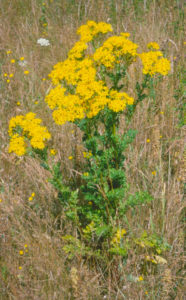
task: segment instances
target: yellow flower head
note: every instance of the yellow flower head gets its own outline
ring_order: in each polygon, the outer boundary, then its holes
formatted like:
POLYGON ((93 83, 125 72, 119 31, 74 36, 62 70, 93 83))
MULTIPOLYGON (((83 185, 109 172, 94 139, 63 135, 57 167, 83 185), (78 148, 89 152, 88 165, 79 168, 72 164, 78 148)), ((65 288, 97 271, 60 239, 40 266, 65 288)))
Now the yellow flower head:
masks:
POLYGON ((130 37, 130 33, 123 33, 123 31, 120 35, 126 38, 130 37))
POLYGON ((51 157, 52 156, 55 156, 57 152, 55 149, 51 149, 50 152, 51 157))
POLYGON ((160 48, 159 44, 155 42, 151 42, 150 43, 149 42, 147 46, 150 50, 151 49, 159 50, 160 48))
POLYGON ((26 69, 24 72, 25 75, 28 75, 29 73, 28 69, 27 71, 26 69))
POLYGON ((11 59, 10 63, 11 62, 13 65, 15 63, 15 59, 11 59))
POLYGON ((144 280, 142 276, 139 276, 138 281, 143 281, 144 280))
POLYGON ((20 255, 23 255, 24 253, 23 249, 22 251, 21 249, 19 252, 20 255))

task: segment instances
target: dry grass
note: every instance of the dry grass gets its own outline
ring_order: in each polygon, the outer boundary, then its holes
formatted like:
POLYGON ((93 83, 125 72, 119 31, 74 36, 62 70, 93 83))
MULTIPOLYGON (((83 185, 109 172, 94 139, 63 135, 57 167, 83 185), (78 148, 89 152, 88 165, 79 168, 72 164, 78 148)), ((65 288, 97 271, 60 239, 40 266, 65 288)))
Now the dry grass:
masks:
MULTIPOLYGON (((1 0, 0 49, 1 62, 0 87, 0 196, 1 200, 0 209, 0 299, 29 299, 33 300, 44 299, 104 299, 104 295, 109 299, 125 299, 129 300, 142 299, 184 299, 183 279, 183 244, 184 240, 183 227, 183 205, 185 159, 184 148, 184 127, 179 127, 180 118, 179 114, 183 99, 182 94, 177 101, 173 96, 180 86, 180 73, 183 69, 184 63, 183 19, 184 1, 156 1, 86 0, 45 0, 46 8, 45 16, 48 24, 45 36, 52 42, 49 47, 40 47, 36 42, 43 34, 41 1, 37 0, 1 0), (141 284, 127 280, 127 274, 137 275, 140 271, 142 259, 136 252, 131 254, 125 266, 121 261, 114 262, 103 271, 98 263, 91 267, 81 255, 70 262, 62 250, 63 241, 60 236, 74 230, 60 213, 55 192, 46 180, 48 175, 36 160, 28 157, 20 159, 8 154, 8 122, 12 116, 30 111, 36 112, 43 120, 53 134, 53 147, 59 150, 56 159, 61 159, 66 180, 74 176, 72 163, 67 159, 72 153, 78 151, 77 160, 81 157, 80 134, 72 134, 73 124, 56 128, 43 100, 50 83, 42 80, 50 71, 55 63, 63 59, 76 39, 76 28, 89 19, 100 21, 111 21, 117 34, 121 31, 130 32, 133 40, 144 48, 149 41, 157 41, 162 49, 171 60, 172 67, 171 74, 156 87, 156 100, 149 98, 138 108, 130 126, 138 130, 136 139, 127 155, 126 166, 127 177, 132 190, 147 190, 155 197, 151 207, 139 210, 135 217, 128 215, 129 224, 133 231, 139 233, 141 228, 154 229, 163 236, 172 247, 166 255, 167 264, 159 267, 155 273, 148 275, 141 284), (10 63, 11 58, 18 59, 23 56, 28 63, 25 67, 10 63), (14 73, 14 77, 7 83, 3 73, 14 73), (33 190, 36 195, 34 202, 27 201, 33 190), (24 244, 28 244, 28 252, 25 252, 24 244), (5 54, 8 49, 12 49, 12 54, 5 54), (29 70, 30 74, 24 75, 23 70, 29 70), (19 250, 24 250, 24 255, 19 254, 19 250), (151 175, 155 169, 156 176, 151 175), (145 142, 150 137, 150 143, 145 142), (19 100, 20 106, 16 105, 19 100)), ((135 70, 131 70, 131 83, 139 75, 135 70)), ((122 119, 121 128, 127 124, 122 119)))

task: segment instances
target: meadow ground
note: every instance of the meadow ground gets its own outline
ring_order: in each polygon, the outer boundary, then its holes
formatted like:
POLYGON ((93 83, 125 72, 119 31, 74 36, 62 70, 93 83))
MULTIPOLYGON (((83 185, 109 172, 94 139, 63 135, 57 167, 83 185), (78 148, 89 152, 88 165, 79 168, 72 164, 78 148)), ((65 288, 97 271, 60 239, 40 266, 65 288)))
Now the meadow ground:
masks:
MULTIPOLYGON (((180 300, 184 299, 184 255, 183 251, 184 239, 184 168, 186 167, 184 145, 185 114, 184 93, 184 55, 186 44, 184 40, 184 0, 130 0, 42 0, 0 0, 1 23, 0 28, 0 299, 32 300, 43 299, 125 299, 180 300), (79 252, 72 260, 64 253, 62 235, 75 231, 70 222, 66 222, 64 214, 59 205, 56 192, 48 181, 48 171, 43 169, 40 162, 29 156, 19 158, 15 155, 8 153, 9 138, 8 133, 8 122, 13 116, 33 111, 41 118, 52 134, 51 148, 57 149, 57 154, 54 159, 61 161, 64 176, 67 181, 74 176, 74 165, 68 156, 75 155, 76 162, 82 158, 81 135, 72 123, 57 127, 44 100, 51 84, 48 75, 56 63, 65 59, 69 50, 77 39, 76 30, 80 26, 89 20, 108 22, 113 25, 114 33, 129 32, 133 41, 143 50, 150 41, 158 42, 165 56, 171 61, 171 71, 162 81, 157 83, 154 93, 138 106, 129 126, 138 131, 134 141, 126 153, 125 168, 128 182, 130 186, 130 193, 146 189, 153 197, 151 204, 128 212, 127 219, 122 222, 130 233, 136 236, 145 230, 161 237, 170 247, 158 258, 164 262, 144 262, 145 250, 149 256, 149 247, 143 251, 137 247, 129 252, 127 259, 123 259, 119 256, 104 267, 97 261, 91 262, 79 252), (49 39, 50 45, 42 46, 37 43, 38 38, 49 39), (32 200, 28 201, 32 193, 36 193, 32 200)), ((132 94, 132 83, 138 76, 138 70, 131 70, 129 88, 132 94)), ((125 119, 121 117, 121 130, 126 126, 125 119)))

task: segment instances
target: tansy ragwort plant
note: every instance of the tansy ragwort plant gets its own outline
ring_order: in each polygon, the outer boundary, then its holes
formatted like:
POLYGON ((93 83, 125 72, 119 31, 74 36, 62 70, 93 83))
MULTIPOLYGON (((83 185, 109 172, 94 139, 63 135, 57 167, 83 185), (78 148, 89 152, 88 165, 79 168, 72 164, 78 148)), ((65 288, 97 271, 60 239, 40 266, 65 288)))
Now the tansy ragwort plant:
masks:
MULTIPOLYGON (((45 166, 52 174, 50 181, 58 191, 59 199, 62 204, 67 217, 74 222, 79 234, 79 239, 69 236, 65 237, 67 244, 64 249, 72 255, 73 250, 100 256, 100 250, 105 250, 110 253, 115 254, 126 255, 127 249, 124 240, 126 232, 124 228, 120 228, 121 219, 126 213, 129 208, 151 201, 152 197, 145 191, 137 193, 125 200, 127 186, 125 172, 123 165, 125 158, 124 152, 135 137, 136 131, 131 129, 122 134, 118 134, 120 115, 124 113, 128 122, 135 111, 136 105, 148 95, 148 91, 152 86, 154 77, 166 75, 170 68, 170 63, 159 49, 159 45, 153 42, 148 45, 149 51, 142 53, 137 52, 138 46, 129 39, 130 33, 122 33, 118 36, 110 36, 102 43, 103 36, 112 32, 112 25, 101 22, 88 21, 87 24, 81 26, 76 33, 81 37, 69 52, 67 59, 56 64, 49 75, 53 85, 45 99, 52 112, 53 118, 56 124, 61 125, 71 122, 77 125, 83 133, 83 143, 86 150, 84 154, 85 162, 82 168, 82 176, 80 184, 74 186, 64 184, 60 168, 60 163, 54 164, 51 170, 48 164, 46 155, 43 156, 45 166), (136 83, 136 95, 135 99, 127 93, 125 81, 129 67, 137 62, 137 60, 141 60, 143 67, 142 71, 143 75, 142 81, 136 83)), ((25 116, 17 116, 10 121, 10 145, 9 152, 14 152, 18 155, 25 155, 28 141, 33 148, 44 149, 44 141, 51 137, 46 128, 40 125, 41 120, 35 118, 34 113, 30 113, 25 116)))

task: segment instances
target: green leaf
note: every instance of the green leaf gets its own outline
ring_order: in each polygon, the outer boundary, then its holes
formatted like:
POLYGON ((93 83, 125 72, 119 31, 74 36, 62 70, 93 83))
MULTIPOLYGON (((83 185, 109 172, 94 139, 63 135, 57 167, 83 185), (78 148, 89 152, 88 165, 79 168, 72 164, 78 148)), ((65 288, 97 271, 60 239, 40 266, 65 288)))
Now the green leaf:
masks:
POLYGON ((103 225, 105 226, 101 226, 96 229, 96 234, 100 239, 101 236, 105 236, 110 232, 111 228, 111 226, 109 225, 103 225))
POLYGON ((126 257, 128 253, 127 251, 128 250, 120 247, 112 247, 114 248, 110 248, 109 251, 111 253, 115 255, 119 255, 125 257, 126 257))

